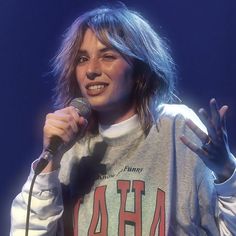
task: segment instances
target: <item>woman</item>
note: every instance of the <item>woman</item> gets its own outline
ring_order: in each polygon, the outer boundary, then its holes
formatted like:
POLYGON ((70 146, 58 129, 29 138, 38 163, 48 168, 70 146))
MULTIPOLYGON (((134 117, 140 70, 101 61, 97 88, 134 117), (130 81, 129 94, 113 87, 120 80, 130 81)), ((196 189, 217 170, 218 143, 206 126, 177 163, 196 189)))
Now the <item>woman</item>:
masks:
MULTIPOLYGON (((206 129, 196 115, 187 106, 170 104, 174 99, 174 64, 168 52, 168 48, 147 22, 137 13, 122 6, 114 8, 103 7, 88 12, 78 18, 68 30, 55 61, 55 71, 58 75, 58 83, 56 89, 56 104, 58 108, 55 112, 47 115, 44 128, 44 151, 49 146, 52 137, 58 136, 63 140, 64 144, 36 180, 31 208, 30 233, 37 235, 82 235, 224 235, 236 235, 236 228, 234 224, 236 212, 235 187, 236 180, 235 160, 228 147, 226 128, 224 123, 227 106, 218 109, 214 98, 210 102, 211 113, 209 117, 203 108, 200 113, 206 129), (72 98, 81 96, 87 99, 92 109, 92 116, 87 120, 78 114, 75 108, 69 105, 72 98), (78 133, 85 133, 83 138, 78 138, 78 133)), ((29 178, 24 186, 21 194, 17 196, 12 205, 12 235, 17 235, 24 232, 24 216, 26 212, 26 201, 29 189, 29 183, 34 172, 33 167, 29 178)))

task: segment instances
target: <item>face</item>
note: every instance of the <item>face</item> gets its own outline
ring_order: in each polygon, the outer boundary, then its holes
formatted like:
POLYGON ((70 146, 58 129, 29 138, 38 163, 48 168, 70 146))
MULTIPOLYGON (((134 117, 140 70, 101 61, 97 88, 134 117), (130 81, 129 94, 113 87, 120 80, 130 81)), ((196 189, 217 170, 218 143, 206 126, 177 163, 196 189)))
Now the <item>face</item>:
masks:
POLYGON ((88 29, 86 30, 79 52, 78 60, 76 68, 76 76, 82 95, 88 99, 93 109, 100 113, 118 113, 122 114, 122 110, 126 113, 133 113, 133 109, 134 105, 132 101, 133 79, 133 67, 131 61, 129 62, 120 55, 117 51, 102 44, 95 35, 92 30, 88 29))

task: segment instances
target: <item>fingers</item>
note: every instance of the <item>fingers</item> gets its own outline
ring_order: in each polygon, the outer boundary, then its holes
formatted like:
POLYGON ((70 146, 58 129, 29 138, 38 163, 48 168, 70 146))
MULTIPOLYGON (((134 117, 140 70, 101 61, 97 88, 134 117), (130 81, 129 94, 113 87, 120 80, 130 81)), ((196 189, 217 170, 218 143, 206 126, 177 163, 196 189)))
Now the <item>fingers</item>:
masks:
POLYGON ((59 110, 56 111, 47 115, 44 127, 44 147, 48 145, 49 145, 50 139, 54 136, 58 136, 66 143, 68 143, 75 138, 78 133, 83 127, 87 125, 87 121, 82 117, 79 116, 75 108, 73 107, 66 107, 66 108, 59 110))
POLYGON ((213 122, 212 121, 205 109, 201 108, 200 110, 199 108, 199 115, 201 119, 201 120, 206 127, 209 135, 214 139, 218 138, 217 137, 216 129, 213 122))
POLYGON ((226 132, 226 115, 228 108, 229 107, 225 105, 223 106, 219 109, 216 101, 213 97, 210 101, 209 105, 210 107, 210 117, 208 114, 205 109, 201 108, 199 111, 200 117, 202 121, 207 128, 209 134, 212 139, 216 141, 222 139, 223 132, 226 132))
POLYGON ((226 114, 228 110, 228 106, 226 105, 222 106, 219 110, 220 116, 221 118, 225 117, 226 114))
POLYGON ((208 155, 208 153, 204 150, 199 147, 195 144, 190 141, 183 135, 179 137, 181 138, 180 139, 188 148, 199 156, 202 157, 208 155))
POLYGON ((225 132, 226 130, 226 114, 228 110, 228 106, 226 105, 225 105, 221 107, 219 111, 221 119, 221 125, 225 132))
POLYGON ((47 120, 52 123, 54 123, 55 126, 57 126, 57 125, 65 128, 66 129, 71 127, 72 128, 74 132, 78 132, 78 125, 80 120, 78 115, 74 110, 73 108, 69 108, 65 109, 56 111, 53 113, 48 115, 47 120))
POLYGON ((215 99, 211 99, 209 104, 210 106, 210 110, 209 114, 205 109, 201 108, 199 111, 200 117, 202 121, 206 127, 208 132, 208 135, 205 133, 196 125, 190 120, 186 120, 186 125, 195 133, 198 138, 203 144, 197 145, 194 141, 189 139, 183 135, 180 138, 184 145, 185 145, 192 151, 197 154, 210 169, 216 173, 220 173, 220 170, 226 166, 225 163, 229 162, 229 149, 227 137, 226 124, 226 114, 228 110, 228 106, 225 105, 220 108, 219 109, 215 99))
POLYGON ((210 101, 210 107, 211 119, 213 124, 215 128, 217 128, 221 126, 221 118, 219 113, 219 109, 216 101, 213 97, 210 101))
MULTIPOLYGON (((200 157, 204 157, 208 155, 208 153, 203 149, 188 139, 186 136, 182 135, 181 137, 180 135, 180 140, 192 151, 198 155, 200 157)), ((205 144, 208 140, 209 139, 208 135, 204 132, 191 120, 187 119, 185 122, 186 125, 193 131, 203 144, 205 144)))
POLYGON ((64 142, 69 142, 71 137, 74 134, 71 131, 58 127, 55 126, 50 124, 51 123, 47 123, 45 126, 44 130, 45 138, 49 139, 54 136, 56 136, 61 137, 64 142))
POLYGON ((187 119, 185 123, 197 136, 200 139, 203 144, 207 142, 208 138, 208 135, 204 132, 191 120, 187 119))

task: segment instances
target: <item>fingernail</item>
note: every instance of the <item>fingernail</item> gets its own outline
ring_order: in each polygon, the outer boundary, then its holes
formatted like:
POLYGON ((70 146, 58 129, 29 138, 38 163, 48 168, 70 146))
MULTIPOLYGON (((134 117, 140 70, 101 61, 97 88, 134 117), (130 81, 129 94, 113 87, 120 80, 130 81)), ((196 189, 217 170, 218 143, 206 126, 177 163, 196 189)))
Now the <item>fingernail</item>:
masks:
POLYGON ((201 113, 204 111, 203 107, 202 109, 201 107, 198 112, 201 113))
POLYGON ((215 103, 216 101, 215 97, 214 99, 213 97, 210 101, 210 103, 215 103))
POLYGON ((186 119, 185 122, 188 126, 189 125, 191 124, 191 120, 190 119, 186 119))

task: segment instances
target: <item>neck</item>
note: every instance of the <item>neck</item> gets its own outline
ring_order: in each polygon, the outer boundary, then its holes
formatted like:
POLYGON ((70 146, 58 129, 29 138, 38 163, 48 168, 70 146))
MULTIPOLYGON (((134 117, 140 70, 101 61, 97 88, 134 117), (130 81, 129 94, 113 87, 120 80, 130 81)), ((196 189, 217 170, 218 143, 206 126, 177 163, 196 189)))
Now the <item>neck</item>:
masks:
POLYGON ((130 107, 130 106, 126 107, 116 107, 118 108, 111 110, 113 111, 98 112, 98 120, 101 125, 110 125, 119 123, 126 120, 130 118, 134 115, 136 114, 136 110, 135 106, 130 107))

